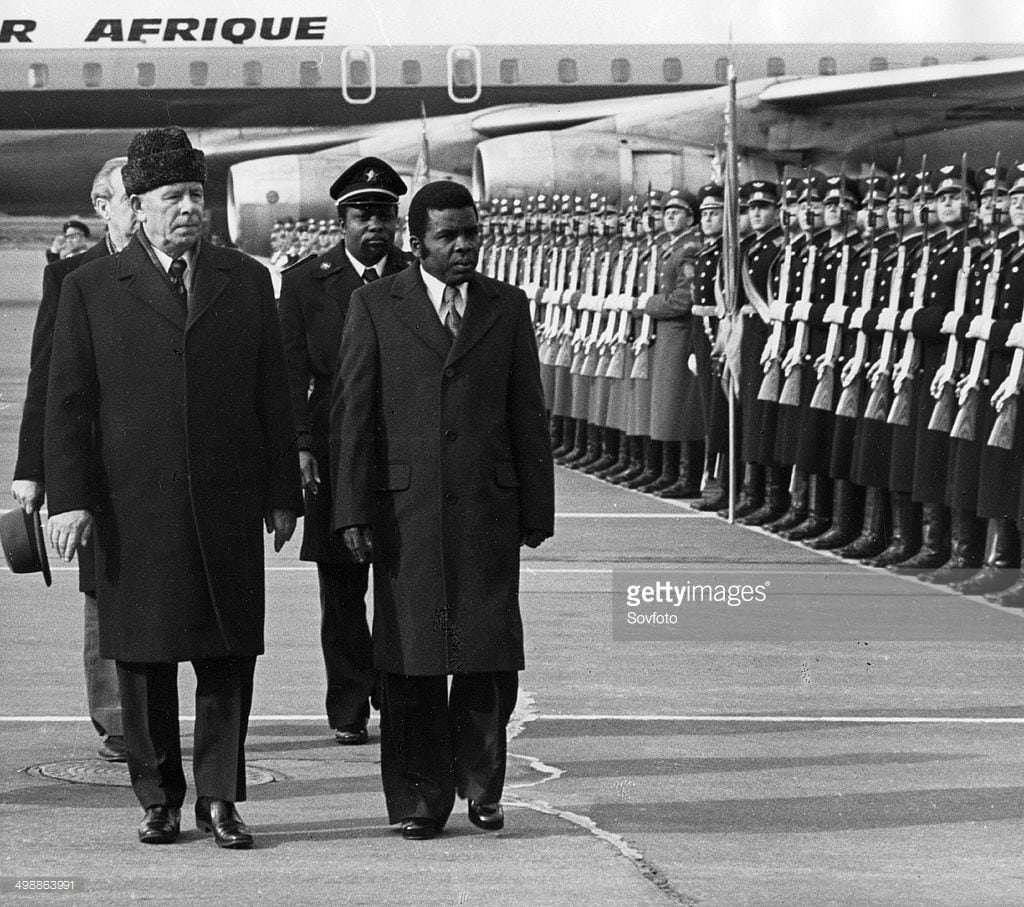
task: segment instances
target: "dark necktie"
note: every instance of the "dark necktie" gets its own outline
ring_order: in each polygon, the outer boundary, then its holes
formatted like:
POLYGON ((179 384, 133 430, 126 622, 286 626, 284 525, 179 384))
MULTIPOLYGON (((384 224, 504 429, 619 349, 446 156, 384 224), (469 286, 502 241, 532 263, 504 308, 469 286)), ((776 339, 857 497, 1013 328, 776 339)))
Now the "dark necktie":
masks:
POLYGON ((377 280, 380 276, 375 268, 371 267, 364 270, 362 277, 365 282, 369 283, 377 280))
POLYGON ((444 289, 443 300, 443 305, 448 309, 444 319, 444 324, 454 340, 457 335, 463 319, 459 313, 456 305, 460 295, 458 289, 449 285, 444 289))
POLYGON ((169 277, 172 285, 181 303, 184 310, 187 311, 187 290, 184 279, 184 275, 187 268, 187 264, 184 258, 180 257, 172 260, 169 269, 169 277))

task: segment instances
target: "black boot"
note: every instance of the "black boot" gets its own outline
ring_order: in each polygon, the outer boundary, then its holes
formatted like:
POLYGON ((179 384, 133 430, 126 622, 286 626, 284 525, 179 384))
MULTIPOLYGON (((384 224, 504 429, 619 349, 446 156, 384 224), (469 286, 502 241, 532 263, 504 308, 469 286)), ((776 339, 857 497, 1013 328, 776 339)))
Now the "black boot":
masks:
POLYGON ((705 454, 705 445, 704 441, 683 442, 679 463, 678 478, 675 484, 658 492, 656 496, 668 499, 684 499, 701 497, 701 482, 703 477, 705 454))
POLYGON ((808 510, 808 491, 809 487, 808 474, 802 470, 794 469, 791 486, 790 503, 788 510, 777 520, 763 525, 762 528, 771 533, 776 533, 789 530, 799 525, 807 518, 808 510))
POLYGON ((988 523, 988 532, 986 540, 984 567, 967 580, 951 584, 951 588, 965 595, 981 595, 998 593, 1011 587, 1018 578, 1020 565, 1020 535, 1012 520, 1004 519, 990 519, 988 523))
POLYGON ((642 490, 648 493, 657 493, 673 485, 678 481, 682 446, 679 441, 663 441, 662 466, 661 475, 653 482, 647 484, 642 490))
MULTIPOLYGON (((746 462, 743 483, 734 508, 734 518, 738 519, 756 511, 764 504, 765 496, 765 467, 760 463, 746 462)), ((728 518, 728 508, 726 507, 717 514, 724 518, 728 518)))
POLYGON ((921 524, 920 505, 913 503, 910 498, 910 494, 905 492, 891 492, 890 501, 892 524, 892 532, 889 545, 879 554, 861 561, 865 566, 884 567, 906 560, 917 552, 921 545, 920 528, 921 524))
POLYGON ((556 461, 560 458, 568 454, 575 447, 576 439, 576 420, 570 417, 554 417, 561 421, 562 429, 562 439, 560 445, 554 449, 552 455, 556 461))
POLYGON ((833 495, 832 524, 828 530, 815 538, 808 539, 804 543, 810 548, 816 550, 832 550, 840 548, 852 542, 857 536, 863 515, 864 501, 864 489, 848 480, 841 479, 834 482, 833 495))
POLYGON ((564 417, 558 416, 551 416, 549 419, 549 431, 553 450, 560 448, 564 440, 564 417))
POLYGON ((587 421, 582 419, 577 419, 575 422, 575 440, 573 446, 567 453, 562 456, 554 458, 555 463, 559 465, 567 465, 585 456, 587 451, 588 425, 587 421))
POLYGON ((903 561, 889 565, 888 569, 894 572, 910 574, 933 570, 942 565, 950 556, 950 518, 949 509, 943 504, 926 503, 922 505, 922 545, 917 553, 903 561))
POLYGON ((650 440, 645 436, 630 436, 629 441, 630 458, 628 469, 607 478, 613 485, 622 485, 633 480, 643 473, 645 468, 645 457, 646 445, 650 440))
POLYGON ((949 559, 935 571, 918 576, 923 581, 942 584, 950 584, 961 582, 970 577, 983 562, 986 523, 973 512, 958 508, 951 511, 951 542, 949 559))
POLYGON ((617 464, 620 452, 620 431, 606 427, 601 427, 601 438, 602 456, 595 462, 581 469, 585 474, 595 475, 617 464))
POLYGON ((708 467, 708 481, 704 489, 702 499, 689 505, 692 509, 702 512, 716 512, 728 504, 729 471, 728 456, 727 452, 723 452, 711 458, 708 467))
POLYGON ((808 513, 806 519, 795 527, 777 533, 780 538, 791 541, 800 541, 817 537, 829 529, 831 524, 832 502, 832 481, 826 476, 816 473, 809 475, 808 513))
POLYGON ((764 502, 760 508, 738 519, 737 523, 748 526, 763 526, 777 520, 787 511, 790 502, 788 489, 786 487, 786 470, 775 466, 766 468, 765 491, 765 497, 764 502))
POLYGON ((1010 587, 1001 592, 988 594, 984 597, 991 602, 1007 608, 1024 609, 1024 573, 1018 572, 1016 580, 1010 587))
POLYGON ((889 495, 884 489, 868 487, 865 493, 864 519, 862 529, 856 540, 834 552, 841 557, 849 559, 864 559, 873 557, 881 553, 887 547, 888 541, 885 527, 888 522, 887 516, 890 509, 889 495))
POLYGON ((639 442, 637 438, 629 436, 624 433, 619 433, 618 460, 607 468, 595 474, 598 479, 610 480, 619 474, 629 469, 632 461, 639 457, 639 442))
POLYGON ((642 473, 630 481, 623 483, 625 488, 644 491, 647 485, 657 481, 660 476, 663 463, 663 443, 645 436, 643 445, 644 449, 644 469, 642 473))
POLYGON ((587 432, 587 449, 584 457, 567 462, 566 465, 572 469, 581 469, 598 461, 602 457, 601 434, 601 427, 588 423, 587 432))

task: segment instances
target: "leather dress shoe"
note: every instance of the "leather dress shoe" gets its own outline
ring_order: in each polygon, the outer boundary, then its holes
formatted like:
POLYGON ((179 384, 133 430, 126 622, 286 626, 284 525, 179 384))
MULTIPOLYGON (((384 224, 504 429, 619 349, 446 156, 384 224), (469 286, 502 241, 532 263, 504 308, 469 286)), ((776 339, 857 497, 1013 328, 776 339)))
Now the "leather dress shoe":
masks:
POLYGON ((127 758, 126 746, 123 736, 117 735, 107 735, 96 752, 101 758, 109 762, 117 762, 121 763, 126 762, 127 758))
POLYGON ((335 740, 338 744, 346 746, 367 744, 369 739, 368 732, 365 725, 348 725, 334 730, 334 736, 335 740))
POLYGON ((403 838, 407 840, 428 840, 433 838, 441 831, 441 826, 433 819, 422 817, 410 817, 401 821, 401 833, 403 838))
POLYGON ((180 828, 180 808, 163 805, 157 805, 146 808, 144 817, 138 828, 138 838, 141 843, 150 844, 170 844, 175 842, 179 834, 180 828))
POLYGON ((486 831, 496 831, 504 828, 504 815, 501 803, 485 804, 470 800, 468 806, 468 818, 472 824, 486 831))
POLYGON ((196 804, 195 811, 197 828, 205 833, 213 833, 216 846, 227 849, 250 849, 253 845, 253 836, 241 818, 232 802, 216 799, 201 798, 196 804))

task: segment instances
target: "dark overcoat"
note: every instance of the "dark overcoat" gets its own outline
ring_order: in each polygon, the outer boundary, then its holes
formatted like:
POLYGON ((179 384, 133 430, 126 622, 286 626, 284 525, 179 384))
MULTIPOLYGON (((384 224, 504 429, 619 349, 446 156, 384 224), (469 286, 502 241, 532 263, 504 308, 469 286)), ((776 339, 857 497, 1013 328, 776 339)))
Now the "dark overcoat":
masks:
POLYGON ((55 330, 46 411, 45 462, 51 514, 84 508, 94 513, 101 654, 106 658, 143 662, 171 662, 229 655, 256 655, 263 652, 264 586, 262 520, 268 509, 302 510, 285 364, 269 271, 241 252, 203 244, 197 256, 188 319, 169 283, 137 237, 124 251, 80 268, 64 280, 55 330))
POLYGON ((520 532, 530 529, 553 533, 553 471, 536 346, 527 300, 521 290, 477 274, 470 280, 466 311, 458 337, 453 345, 428 296, 417 266, 358 290, 351 298, 336 375, 332 419, 336 489, 334 529, 370 524, 374 535, 374 642, 376 667, 393 674, 426 675, 523 669, 524 661, 521 620, 518 601, 520 532))
MULTIPOLYGON (((283 274, 279 312, 290 383, 292 408, 297 434, 296 448, 309 450, 316 459, 321 480, 318 494, 306 493, 300 559, 309 561, 346 564, 353 562, 340 538, 331 536, 330 527, 332 504, 332 481, 329 457, 329 424, 331 389, 345 317, 351 294, 365 284, 361 273, 354 269, 342 243, 317 258, 312 258, 283 274)), ((385 264, 383 277, 396 273, 408 266, 407 254, 393 249, 385 264)))
MULTIPOLYGON (((18 453, 13 479, 34 480, 45 485, 44 446, 45 407, 53 337, 61 286, 65 277, 80 266, 108 255, 108 246, 105 238, 81 254, 54 261, 44 269, 42 297, 34 328, 30 357, 30 367, 18 444, 18 453)), ((94 593, 96 587, 94 561, 91 550, 81 548, 77 553, 80 592, 94 593)))

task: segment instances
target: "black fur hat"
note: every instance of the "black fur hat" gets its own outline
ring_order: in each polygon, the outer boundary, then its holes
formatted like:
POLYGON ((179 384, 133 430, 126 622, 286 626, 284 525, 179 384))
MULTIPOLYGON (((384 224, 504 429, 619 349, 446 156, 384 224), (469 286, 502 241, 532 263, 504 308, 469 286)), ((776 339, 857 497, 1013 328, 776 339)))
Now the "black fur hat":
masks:
POLYGON ((194 149, 185 131, 177 125, 152 129, 138 133, 132 138, 128 150, 128 159, 122 170, 122 177, 127 195, 141 194, 164 185, 182 182, 206 182, 205 156, 201 150, 194 149))

